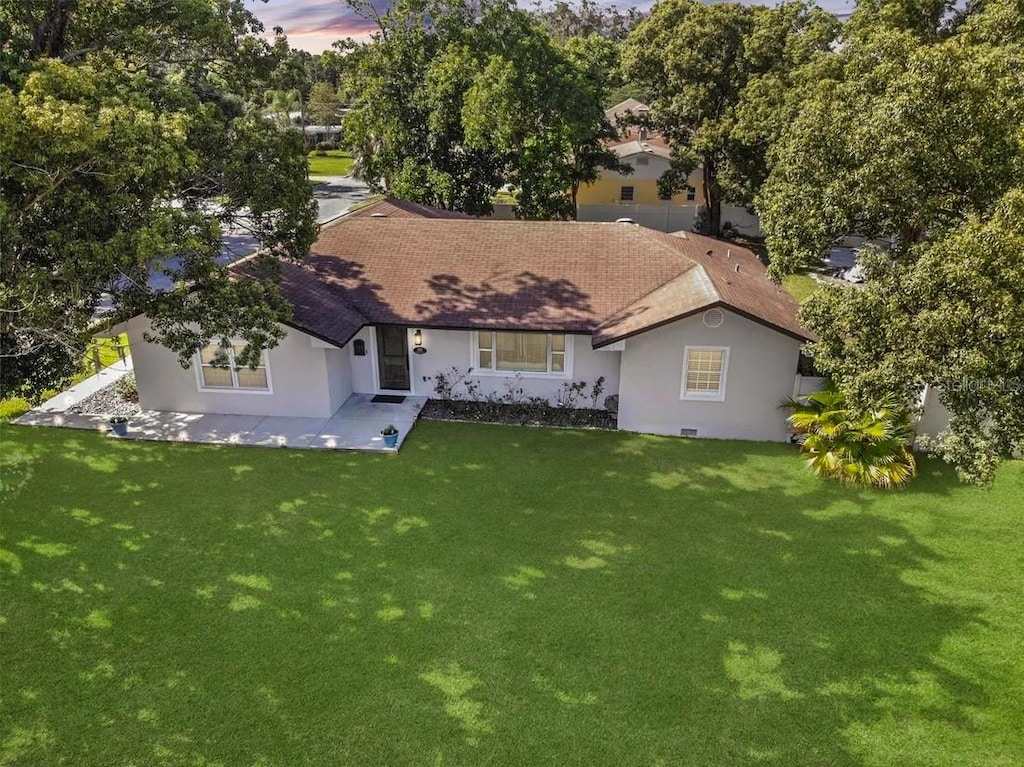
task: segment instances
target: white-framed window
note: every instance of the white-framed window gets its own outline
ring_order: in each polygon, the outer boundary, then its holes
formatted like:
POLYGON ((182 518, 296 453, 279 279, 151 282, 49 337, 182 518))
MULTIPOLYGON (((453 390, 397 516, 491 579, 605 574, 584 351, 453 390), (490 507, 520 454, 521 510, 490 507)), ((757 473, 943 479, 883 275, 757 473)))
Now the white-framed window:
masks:
POLYGON ((686 201, 696 201, 696 188, 692 186, 686 186, 686 201))
POLYGON ((724 401, 725 398, 729 348, 725 347, 697 346, 686 346, 684 350, 682 382, 680 398, 686 400, 724 401))
POLYGON ((477 372, 499 374, 548 375, 566 378, 570 372, 570 345, 565 334, 551 333, 507 331, 477 331, 472 334, 473 366, 477 372))
POLYGON ((235 390, 241 392, 270 393, 271 383, 266 350, 262 353, 260 365, 255 368, 236 365, 236 355, 240 355, 246 344, 236 343, 225 348, 217 344, 211 344, 202 349, 198 355, 197 374, 198 386, 201 391, 216 391, 235 390))

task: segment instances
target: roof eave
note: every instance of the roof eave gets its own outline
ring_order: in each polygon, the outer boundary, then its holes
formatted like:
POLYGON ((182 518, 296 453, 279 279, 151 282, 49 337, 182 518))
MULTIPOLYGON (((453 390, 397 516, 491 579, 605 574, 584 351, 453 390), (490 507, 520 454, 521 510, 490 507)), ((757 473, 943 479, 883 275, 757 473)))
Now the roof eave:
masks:
MULTIPOLYGON (((713 308, 722 308, 765 327, 802 342, 811 342, 816 339, 809 334, 800 334, 792 330, 768 321, 722 301, 716 301, 701 306, 649 325, 642 328, 608 338, 598 343, 592 343, 592 349, 599 349, 690 317, 713 308)), ((595 331, 600 330, 600 326, 595 331)))

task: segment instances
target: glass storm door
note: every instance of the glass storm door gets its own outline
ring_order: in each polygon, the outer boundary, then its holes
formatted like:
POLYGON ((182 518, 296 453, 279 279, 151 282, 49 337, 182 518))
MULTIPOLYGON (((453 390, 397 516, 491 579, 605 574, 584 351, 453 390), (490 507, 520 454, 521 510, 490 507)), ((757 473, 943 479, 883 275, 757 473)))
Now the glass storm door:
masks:
POLYGON ((407 333, 406 328, 391 326, 377 326, 376 331, 380 388, 391 390, 403 390, 408 391, 410 387, 410 376, 407 333))

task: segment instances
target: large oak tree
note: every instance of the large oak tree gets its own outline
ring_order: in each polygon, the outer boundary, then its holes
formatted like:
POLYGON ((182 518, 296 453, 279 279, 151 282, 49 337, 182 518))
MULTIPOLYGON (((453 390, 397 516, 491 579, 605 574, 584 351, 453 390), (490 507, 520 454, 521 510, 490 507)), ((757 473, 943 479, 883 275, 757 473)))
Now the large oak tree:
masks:
POLYGON ((767 173, 767 148, 784 122, 785 104, 802 71, 827 54, 837 28, 835 17, 800 2, 786 3, 776 8, 750 7, 733 3, 705 4, 696 0, 664 0, 653 7, 649 17, 634 28, 624 43, 623 64, 625 75, 652 94, 649 124, 668 138, 672 149, 671 170, 663 176, 659 185, 665 194, 676 193, 687 185, 688 176, 697 166, 701 168, 706 231, 716 235, 721 231, 722 203, 749 204, 767 173))
POLYGON ((804 98, 792 121, 772 150, 774 165, 758 202, 775 277, 818 263, 829 246, 850 233, 890 239, 890 247, 861 251, 869 279, 863 287, 834 286, 817 291, 803 307, 803 320, 821 339, 811 347, 818 367, 834 376, 852 401, 862 407, 890 395, 912 402, 925 385, 937 386, 953 418, 943 451, 967 479, 987 480, 1002 457, 1024 447, 1024 107, 1024 29, 1018 0, 990 0, 956 16, 949 4, 916 0, 874 0, 860 4, 846 28, 833 72, 805 85, 804 98))
POLYGON ((617 158, 601 144, 613 132, 603 114, 609 53, 600 39, 560 48, 533 16, 507 1, 439 3, 428 0, 400 0, 379 15, 373 4, 350 2, 377 22, 378 30, 369 44, 351 47, 344 79, 352 109, 344 118, 345 142, 356 158, 355 172, 374 189, 419 202, 475 214, 491 212, 493 194, 504 185, 511 186, 521 218, 568 218, 574 216, 573 190, 605 167, 620 167, 617 158))
POLYGON ((240 337, 250 345, 245 361, 280 337, 277 322, 289 312, 273 287, 254 282, 232 283, 220 262, 222 233, 231 228, 248 230, 267 251, 283 257, 302 258, 315 236, 315 208, 305 180, 305 161, 297 135, 260 116, 259 103, 288 47, 282 37, 272 46, 258 36, 262 28, 240 0, 142 0, 130 3, 20 0, 0 7, 0 182, 0 394, 41 391, 73 374, 105 293, 110 295, 116 317, 145 312, 153 319, 153 339, 176 351, 185 365, 210 338, 240 337), (171 289, 153 290, 151 276, 159 272, 171 289))

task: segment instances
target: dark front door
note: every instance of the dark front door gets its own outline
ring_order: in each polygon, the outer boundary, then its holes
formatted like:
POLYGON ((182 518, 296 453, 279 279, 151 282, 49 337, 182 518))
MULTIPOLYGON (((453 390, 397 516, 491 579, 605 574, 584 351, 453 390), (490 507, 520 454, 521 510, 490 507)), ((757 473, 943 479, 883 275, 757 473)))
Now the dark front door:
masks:
POLYGON ((396 390, 410 390, 410 375, 408 353, 407 331, 405 327, 383 326, 378 326, 376 330, 380 386, 381 389, 396 390))

